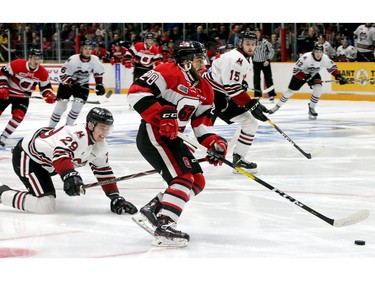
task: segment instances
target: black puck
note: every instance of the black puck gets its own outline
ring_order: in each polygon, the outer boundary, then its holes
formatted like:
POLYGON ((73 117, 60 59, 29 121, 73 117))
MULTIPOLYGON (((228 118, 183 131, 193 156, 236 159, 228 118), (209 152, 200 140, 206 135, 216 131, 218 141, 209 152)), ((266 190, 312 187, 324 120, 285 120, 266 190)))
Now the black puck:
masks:
POLYGON ((353 242, 357 245, 365 245, 365 241, 363 240, 356 240, 353 242))

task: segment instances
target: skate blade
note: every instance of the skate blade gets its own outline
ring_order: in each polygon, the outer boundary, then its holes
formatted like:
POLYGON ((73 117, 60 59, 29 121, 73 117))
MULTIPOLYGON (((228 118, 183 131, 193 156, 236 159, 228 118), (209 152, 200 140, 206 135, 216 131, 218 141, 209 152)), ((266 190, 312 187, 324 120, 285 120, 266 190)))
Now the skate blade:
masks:
POLYGON ((185 239, 181 238, 172 238, 174 239, 164 237, 162 236, 157 236, 153 242, 151 244, 152 246, 170 248, 178 248, 185 247, 187 246, 189 241, 185 239))
POLYGON ((317 118, 317 116, 315 116, 309 115, 309 120, 316 120, 317 118))
POLYGON ((154 236, 154 234, 156 227, 153 226, 143 214, 139 213, 132 217, 132 220, 138 225, 145 230, 150 234, 153 236, 154 236))

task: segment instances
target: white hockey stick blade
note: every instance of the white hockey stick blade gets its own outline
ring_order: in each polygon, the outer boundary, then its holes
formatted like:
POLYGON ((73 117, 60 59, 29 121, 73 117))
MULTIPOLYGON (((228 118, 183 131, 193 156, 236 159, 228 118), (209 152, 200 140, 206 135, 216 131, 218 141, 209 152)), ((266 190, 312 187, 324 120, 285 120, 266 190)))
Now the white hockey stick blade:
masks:
POLYGON ((362 221, 368 218, 369 216, 369 210, 365 209, 363 209, 347 217, 339 219, 335 219, 333 225, 335 227, 341 227, 351 225, 362 221))
POLYGON ((273 90, 275 90, 273 89, 275 88, 273 84, 272 86, 262 91, 262 93, 268 93, 273 90))

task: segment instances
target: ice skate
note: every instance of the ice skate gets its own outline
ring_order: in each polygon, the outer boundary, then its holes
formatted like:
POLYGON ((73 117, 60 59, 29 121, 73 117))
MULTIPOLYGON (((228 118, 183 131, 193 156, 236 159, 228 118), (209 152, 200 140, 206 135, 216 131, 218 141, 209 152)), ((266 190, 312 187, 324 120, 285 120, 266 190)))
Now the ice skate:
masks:
POLYGON ((140 212, 132 217, 132 220, 145 230, 152 235, 154 235, 154 232, 158 224, 157 214, 159 213, 162 207, 162 202, 161 204, 160 198, 162 198, 162 193, 158 193, 158 195, 150 201, 150 202, 140 209, 140 212))
POLYGON ((4 148, 5 146, 6 138, 4 136, 0 136, 0 148, 4 148))
POLYGON ((1 197, 2 193, 6 191, 11 190, 11 188, 9 186, 5 185, 1 185, 1 182, 0 184, 0 205, 1 203, 1 197))
POLYGON ((167 216, 162 215, 158 221, 159 225, 156 229, 154 233, 155 240, 152 243, 153 246, 162 247, 183 247, 187 246, 190 239, 190 236, 186 233, 179 231, 175 229, 177 225, 172 219, 167 216))
MULTIPOLYGON (((250 162, 244 159, 244 157, 238 154, 234 153, 233 156, 233 165, 238 167, 242 168, 248 172, 252 173, 253 174, 257 172, 257 164, 252 162, 250 162)), ((240 173, 235 169, 233 169, 233 173, 235 174, 240 173)))
POLYGON ((276 104, 273 108, 269 109, 268 112, 269 114, 273 114, 274 113, 280 109, 280 108, 281 107, 276 104))
POLYGON ((316 120, 318 115, 318 114, 315 110, 314 108, 310 107, 310 103, 308 104, 309 110, 308 115, 309 113, 309 119, 312 120, 316 120))

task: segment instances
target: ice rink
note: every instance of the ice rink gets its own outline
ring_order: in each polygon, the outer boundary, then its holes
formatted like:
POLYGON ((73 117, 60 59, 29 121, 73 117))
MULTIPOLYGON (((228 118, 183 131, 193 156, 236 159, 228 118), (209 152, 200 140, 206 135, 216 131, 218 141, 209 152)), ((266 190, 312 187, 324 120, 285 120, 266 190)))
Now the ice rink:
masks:
MULTIPOLYGON (((316 270, 330 269, 345 272, 353 265, 357 267, 373 263, 375 256, 375 102, 321 100, 316 109, 320 116, 314 122, 307 118, 307 100, 292 100, 269 118, 276 124, 297 144, 305 151, 312 153, 312 159, 305 158, 300 152, 269 124, 261 122, 248 159, 258 164, 257 177, 328 217, 336 219, 347 216, 362 209, 369 209, 369 218, 357 224, 340 228, 334 227, 242 174, 233 174, 231 168, 225 165, 218 167, 202 164, 208 184, 203 192, 187 204, 179 222, 179 229, 189 234, 191 238, 188 247, 177 249, 163 249, 150 246, 153 238, 133 222, 130 215, 119 216, 110 212, 108 199, 99 186, 89 189, 85 195, 78 197, 69 197, 62 191, 62 182, 58 176, 54 176, 57 192, 57 205, 55 214, 41 215, 26 213, 0 205, 0 258, 16 257, 21 266, 33 258, 64 258, 70 267, 76 267, 75 258, 96 258, 101 261, 107 259, 117 268, 122 264, 124 272, 140 264, 168 262, 171 268, 180 266, 199 267, 209 263, 221 273, 216 280, 228 274, 223 268, 236 262, 231 271, 238 274, 237 263, 249 273, 243 279, 228 275, 229 280, 262 280, 253 276, 258 266, 266 272, 274 268, 296 277, 293 271, 301 265, 316 270), (354 240, 366 240, 366 246, 355 245, 354 240)), ((99 106, 107 108, 114 114, 115 122, 113 133, 108 139, 110 146, 110 162, 117 177, 153 169, 142 157, 135 146, 135 139, 140 118, 138 113, 129 109, 125 95, 113 95, 99 106)), ((124 197, 140 208, 159 192, 164 190, 165 185, 158 173, 134 179, 118 182, 120 190, 124 197)), ((42 126, 47 126, 54 106, 33 98, 26 117, 9 141, 10 145, 14 144, 23 136, 42 126)), ((0 151, 0 182, 16 189, 25 189, 11 167, 11 152, 9 148, 0 151)), ((227 125, 219 120, 215 125, 216 131, 230 141, 237 130, 237 125, 227 125)), ((97 182, 88 166, 79 170, 85 183, 97 182)), ((0 117, 1 132, 10 118, 10 107, 0 117)), ((77 122, 83 122, 87 113, 94 105, 86 104, 77 122)), ((161 271, 168 275, 168 266, 163 263, 161 271)), ((91 263, 91 259, 85 266, 100 266, 100 262, 91 263)), ((299 278, 307 280, 311 275, 307 272, 299 278)), ((99 100, 92 93, 89 100, 99 100)), ((197 151, 197 158, 203 157, 203 153, 197 151)), ((357 275, 353 273, 357 280, 366 280, 357 275)), ((141 266, 141 270, 148 271, 148 267, 141 266)), ((357 274, 362 274, 367 271, 358 270, 357 274)), ((273 106, 265 101, 267 108, 273 106)), ((126 276, 116 280, 127 280, 126 276)), ((65 121, 66 112, 61 122, 65 121)))

